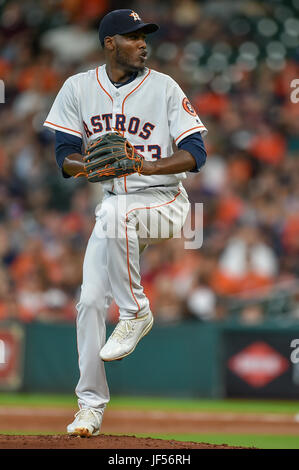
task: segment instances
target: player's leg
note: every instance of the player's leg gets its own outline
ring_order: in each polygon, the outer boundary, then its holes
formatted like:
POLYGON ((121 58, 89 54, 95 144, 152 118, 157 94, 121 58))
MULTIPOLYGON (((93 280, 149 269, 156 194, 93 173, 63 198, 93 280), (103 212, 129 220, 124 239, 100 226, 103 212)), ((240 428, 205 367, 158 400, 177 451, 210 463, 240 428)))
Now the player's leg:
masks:
POLYGON ((103 360, 113 360, 124 357, 132 352, 141 338, 150 330, 153 321, 148 300, 141 284, 140 268, 139 264, 140 250, 147 241, 150 243, 171 237, 182 228, 189 209, 189 202, 187 197, 179 191, 176 193, 170 190, 166 193, 159 191, 144 191, 138 193, 138 200, 135 195, 130 195, 114 197, 110 202, 115 206, 106 211, 108 219, 112 218, 113 212, 117 211, 118 228, 118 236, 108 237, 108 256, 107 263, 109 276, 114 299, 119 307, 120 315, 120 322, 100 353, 103 360), (161 230, 163 223, 168 230, 161 230), (122 204, 122 199, 126 200, 126 205, 122 204))
POLYGON ((140 191, 137 198, 135 194, 110 198, 110 203, 114 203, 107 212, 112 219, 112 212, 117 210, 118 230, 118 236, 112 237, 108 236, 108 254, 107 263, 109 276, 114 299, 119 307, 120 319, 131 319, 142 316, 149 311, 149 301, 145 295, 141 284, 140 267, 139 263, 141 247, 146 243, 153 243, 172 238, 174 234, 179 233, 185 221, 190 205, 184 189, 176 192, 172 191, 163 192, 155 190, 151 191, 140 191))
POLYGON ((105 361, 121 359, 132 352, 135 348, 138 342, 151 328, 153 323, 153 319, 148 300, 144 294, 140 283, 139 264, 139 260, 140 252, 144 250, 145 245, 140 245, 137 235, 135 223, 126 220, 126 215, 129 208, 129 198, 126 196, 113 196, 103 201, 101 209, 98 213, 98 217, 102 220, 107 233, 107 264, 112 293, 116 303, 119 307, 120 311, 120 320, 107 342, 100 352, 100 357, 105 361), (139 299, 141 308, 139 308, 140 317, 137 319, 136 295, 139 299), (130 265, 130 269, 128 269, 128 261, 130 265))
POLYGON ((138 221, 134 213, 129 213, 133 203, 136 208, 136 196, 128 195, 113 196, 104 200, 100 210, 97 214, 102 221, 102 225, 106 231, 107 245, 107 265, 109 278, 113 297, 120 310, 120 319, 134 319, 138 316, 142 316, 149 311, 149 303, 143 292, 143 289, 140 283, 139 262, 140 253, 144 250, 144 244, 140 246, 136 225, 138 221))
POLYGON ((184 224, 190 208, 190 203, 186 192, 183 186, 177 191, 170 191, 152 190, 152 194, 150 198, 151 204, 145 208, 141 208, 136 211, 136 216, 138 219, 138 236, 140 244, 147 244, 149 245, 159 243, 175 236, 181 236, 181 230, 184 224))
POLYGON ((98 434, 104 409, 109 400, 109 391, 106 379, 104 364, 99 357, 99 352, 106 340, 106 331, 105 322, 107 311, 112 300, 111 292, 107 270, 107 243, 105 237, 101 237, 101 221, 98 219, 88 243, 83 264, 83 280, 81 288, 81 295, 77 307, 77 342, 80 377, 76 389, 79 408, 84 411, 80 412, 75 421, 68 428, 68 432, 73 432, 74 428, 79 426, 79 435, 85 435, 84 430, 88 427, 96 429, 90 434, 98 434))

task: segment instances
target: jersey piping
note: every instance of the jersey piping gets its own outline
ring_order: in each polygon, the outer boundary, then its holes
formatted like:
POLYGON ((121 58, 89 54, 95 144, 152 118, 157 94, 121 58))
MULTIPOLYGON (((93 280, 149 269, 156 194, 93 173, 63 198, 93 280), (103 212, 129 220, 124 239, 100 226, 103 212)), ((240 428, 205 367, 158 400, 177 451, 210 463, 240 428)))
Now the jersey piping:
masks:
MULTIPOLYGON (((122 103, 122 113, 124 113, 124 107, 126 99, 139 88, 150 74, 151 72, 150 68, 147 74, 141 82, 129 93, 127 94, 122 103)), ((127 194, 127 187, 126 180, 126 176, 124 176, 124 185, 125 191, 127 194)), ((124 136, 124 133, 123 134, 124 136)))
POLYGON ((45 121, 45 123, 49 124, 55 127, 57 127, 61 129, 67 130, 78 134, 81 136, 82 136, 82 133, 73 129, 72 129, 58 125, 53 123, 49 121, 45 121))
POLYGON ((201 126, 197 126, 192 128, 185 131, 181 134, 175 139, 175 144, 177 141, 177 140, 185 134, 191 131, 196 129, 205 128, 205 126, 203 125, 201 126))
POLYGON ((113 99, 112 97, 102 85, 99 79, 99 75, 98 70, 99 72, 99 67, 97 67, 96 72, 97 80, 99 84, 102 89, 107 95, 111 100, 113 104, 113 99))
POLYGON ((129 93, 128 94, 124 99, 122 105, 122 113, 124 113, 124 105, 127 98, 139 88, 150 74, 151 73, 151 69, 150 68, 147 74, 139 84, 129 93))

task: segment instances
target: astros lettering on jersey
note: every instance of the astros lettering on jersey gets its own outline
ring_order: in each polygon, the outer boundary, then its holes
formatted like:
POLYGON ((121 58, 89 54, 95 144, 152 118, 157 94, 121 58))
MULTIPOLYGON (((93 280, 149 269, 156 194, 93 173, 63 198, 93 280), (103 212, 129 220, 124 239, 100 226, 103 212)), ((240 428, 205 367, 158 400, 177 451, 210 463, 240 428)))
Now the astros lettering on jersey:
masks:
MULTIPOLYGON (((59 130, 82 138, 84 148, 93 140, 106 133, 116 130, 120 131, 146 160, 158 159, 171 156, 173 152, 173 141, 176 145, 187 136, 200 131, 204 136, 207 130, 201 121, 179 85, 168 75, 146 68, 138 74, 135 80, 118 88, 110 81, 106 71, 106 64, 94 69, 71 76, 65 82, 54 102, 44 125, 54 130, 59 130)), ((179 174, 147 176, 136 174, 112 180, 102 183, 104 190, 112 190, 117 194, 129 193, 149 186, 160 185, 175 186, 187 176, 184 172, 179 174)))

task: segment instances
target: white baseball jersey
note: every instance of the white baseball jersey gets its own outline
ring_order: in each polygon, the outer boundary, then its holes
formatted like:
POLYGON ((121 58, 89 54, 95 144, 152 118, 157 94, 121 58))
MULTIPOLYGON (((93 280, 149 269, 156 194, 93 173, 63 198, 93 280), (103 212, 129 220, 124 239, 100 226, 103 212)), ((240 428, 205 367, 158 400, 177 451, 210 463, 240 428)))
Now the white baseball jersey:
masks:
MULTIPOLYGON (((152 229, 161 228, 164 223, 171 229, 166 238, 181 230, 188 213, 190 204, 186 192, 181 183, 187 174, 145 176, 136 174, 114 179, 103 183, 105 194, 102 203, 95 209, 96 223, 86 249, 83 266, 83 278, 80 299, 77 305, 77 339, 80 373, 80 378, 76 388, 79 407, 103 410, 109 400, 109 391, 103 362, 99 360, 99 352, 105 343, 105 319, 113 298, 119 307, 120 319, 127 320, 146 315, 150 307, 141 283, 139 256, 150 239, 143 240, 138 230, 144 227, 144 234, 152 235, 152 229), (118 236, 110 235, 106 229, 112 226, 117 221, 118 236), (162 191, 158 186, 164 186, 162 191)), ((166 75, 147 68, 132 81, 118 88, 111 83, 106 72, 107 66, 103 65, 93 70, 75 75, 67 79, 57 96, 44 125, 82 138, 84 147, 102 134, 116 130, 120 131, 145 158, 151 161, 173 155, 173 141, 176 145, 187 136, 199 131, 204 134, 207 130, 196 114, 183 92, 174 80, 166 75)))
MULTIPOLYGON (((116 129, 122 133, 145 159, 150 161, 171 156, 173 152, 173 141, 176 145, 187 136, 199 131, 204 134, 208 131, 199 118, 182 90, 172 78, 162 73, 146 68, 133 81, 118 88, 110 81, 106 71, 106 64, 86 72, 77 74, 68 78, 59 92, 45 121, 44 125, 54 130, 58 130, 82 138, 84 147, 99 136, 116 129)), ((177 186, 180 181, 186 177, 185 173, 178 174, 145 176, 136 174, 111 180, 103 183, 103 189, 112 191, 117 194, 130 193, 150 186, 177 186)))

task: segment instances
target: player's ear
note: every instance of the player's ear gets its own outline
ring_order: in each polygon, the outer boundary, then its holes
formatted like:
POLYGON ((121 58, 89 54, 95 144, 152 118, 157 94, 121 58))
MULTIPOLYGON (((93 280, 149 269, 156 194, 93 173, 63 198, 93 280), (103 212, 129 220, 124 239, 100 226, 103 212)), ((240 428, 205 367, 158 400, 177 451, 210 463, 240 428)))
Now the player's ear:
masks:
POLYGON ((115 44, 114 37, 107 36, 106 38, 105 36, 104 42, 104 46, 107 50, 112 51, 114 50, 115 46, 115 44))

